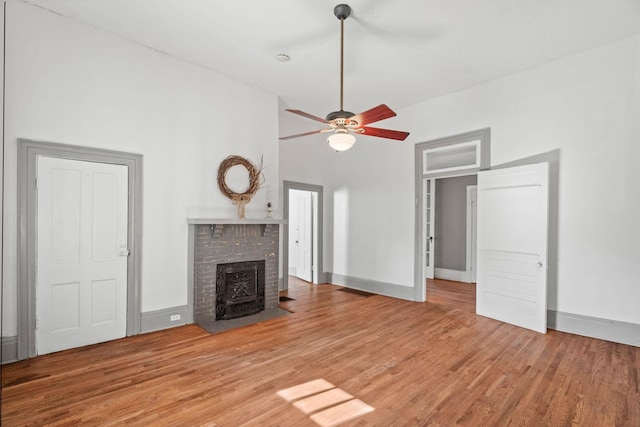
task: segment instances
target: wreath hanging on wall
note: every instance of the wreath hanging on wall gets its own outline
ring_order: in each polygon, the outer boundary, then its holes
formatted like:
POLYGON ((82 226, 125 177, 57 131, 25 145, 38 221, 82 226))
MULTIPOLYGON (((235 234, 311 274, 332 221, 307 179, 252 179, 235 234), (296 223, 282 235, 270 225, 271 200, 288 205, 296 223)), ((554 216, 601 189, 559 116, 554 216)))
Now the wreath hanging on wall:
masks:
POLYGON ((217 182, 222 193, 234 203, 238 205, 238 218, 245 218, 245 206, 251 199, 260 187, 263 182, 262 165, 262 158, 258 167, 249 160, 240 156, 232 155, 222 161, 218 169, 217 182), (245 191, 241 193, 234 192, 230 189, 226 181, 226 174, 233 166, 243 166, 247 171, 249 175, 249 184, 245 191))

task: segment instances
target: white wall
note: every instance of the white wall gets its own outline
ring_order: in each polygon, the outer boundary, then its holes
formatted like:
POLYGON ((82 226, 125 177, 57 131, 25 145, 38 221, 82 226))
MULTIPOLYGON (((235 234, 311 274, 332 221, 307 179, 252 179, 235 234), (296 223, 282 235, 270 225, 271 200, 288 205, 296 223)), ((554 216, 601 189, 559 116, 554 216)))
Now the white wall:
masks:
MULTIPOLYGON (((414 208, 413 183, 413 147, 410 143, 362 137, 358 137, 355 146, 348 151, 338 153, 330 149, 326 141, 326 134, 280 142, 280 175, 282 179, 324 186, 324 271, 342 275, 411 287, 413 283, 413 242, 406 244, 406 236, 413 234, 414 208)), ((280 133, 286 135, 314 129, 315 123, 290 118, 286 112, 281 112, 280 133)), ((401 128, 392 119, 384 121, 384 127, 401 128)))
MULTIPOLYGON (((4 247, 2 243, 4 234, 4 213, 0 208, 0 272, 4 271, 4 247)), ((2 150, 0 150, 0 191, 4 202, 4 137, 2 143, 2 150)), ((0 9, 0 42, 3 42, 0 46, 4 46, 4 7, 0 9)), ((5 323, 3 315, 4 311, 2 306, 0 305, 0 337, 2 334, 3 327, 5 323)), ((2 121, 2 126, 4 129, 4 103, 0 103, 0 117, 2 121)), ((4 81, 4 66, 0 68, 0 81, 4 81)), ((4 99, 4 85, 0 85, 0 99, 4 99)), ((0 276, 0 287, 3 287, 2 283, 4 283, 3 278, 0 276)), ((0 295, 0 304, 3 299, 5 297, 0 295)), ((15 291, 11 294, 15 296, 15 291)))
POLYGON ((422 141, 484 127, 492 127, 491 164, 495 166, 546 153, 554 153, 550 158, 557 158, 557 198, 552 209, 556 214, 556 236, 552 236, 555 258, 549 260, 553 279, 549 291, 549 309, 640 324, 640 289, 635 266, 640 256, 639 238, 640 198, 640 153, 638 118, 640 114, 640 37, 633 37, 522 73, 510 76, 403 110, 400 115, 405 123, 425 123, 413 128, 413 141, 422 141))
POLYGON ((552 190, 552 225, 550 270, 549 308, 558 311, 640 324, 640 286, 636 267, 640 258, 640 137, 640 37, 636 36, 529 70, 399 110, 397 118, 379 124, 412 132, 407 142, 395 144, 361 137, 351 152, 328 155, 315 155, 326 148, 318 142, 307 152, 292 143, 281 144, 281 176, 291 180, 317 179, 324 170, 323 183, 331 190, 324 193, 328 199, 340 194, 336 202, 327 201, 327 219, 335 208, 334 224, 325 228, 326 246, 327 270, 400 284, 413 284, 414 210, 413 144, 487 127, 491 128, 491 164, 497 166, 529 158, 548 159, 554 163, 556 188, 552 190))
MULTIPOLYGON (((11 2, 7 4, 6 45, 5 208, 3 336, 16 335, 16 139, 21 138, 118 150, 142 154, 144 158, 142 312, 187 304, 187 216, 235 217, 235 208, 218 190, 216 178, 218 165, 227 155, 236 154, 257 162, 264 156, 266 187, 278 188, 277 97, 206 69, 199 68, 24 3, 11 2)), ((266 191, 261 190, 247 207, 247 217, 265 216, 266 191)), ((272 191, 272 201, 277 205, 277 191, 272 191)))

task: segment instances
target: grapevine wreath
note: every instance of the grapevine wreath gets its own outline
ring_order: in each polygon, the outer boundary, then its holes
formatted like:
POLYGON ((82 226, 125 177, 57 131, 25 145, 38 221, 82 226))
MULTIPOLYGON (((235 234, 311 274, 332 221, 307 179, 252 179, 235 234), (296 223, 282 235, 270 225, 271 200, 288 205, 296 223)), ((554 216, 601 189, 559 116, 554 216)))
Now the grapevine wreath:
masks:
POLYGON ((222 193, 234 203, 238 205, 238 218, 245 218, 244 211, 245 206, 251 199, 260 187, 263 179, 262 170, 262 158, 259 167, 247 159, 236 155, 231 155, 222 161, 218 169, 217 182, 222 193), (248 171, 249 177, 249 186, 241 193, 236 193, 230 189, 226 182, 226 175, 229 169, 238 165, 243 166, 248 171))

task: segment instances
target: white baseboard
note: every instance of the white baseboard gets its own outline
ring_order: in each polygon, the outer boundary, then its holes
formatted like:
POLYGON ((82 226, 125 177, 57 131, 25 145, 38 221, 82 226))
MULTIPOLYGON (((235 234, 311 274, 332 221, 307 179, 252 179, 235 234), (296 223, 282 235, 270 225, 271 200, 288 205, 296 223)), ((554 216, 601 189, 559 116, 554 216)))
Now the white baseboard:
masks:
POLYGON ((415 301, 415 294, 413 286, 403 286, 391 283, 382 282, 366 279, 332 273, 327 273, 327 278, 329 283, 367 292, 388 296, 411 301, 415 301))
POLYGON ((324 272, 320 272, 322 273, 318 273, 318 279, 317 277, 318 284, 328 283, 329 282, 329 278, 331 274, 332 273, 324 272))
POLYGON ((11 336, 7 337, 0 337, 1 347, 1 364, 16 362, 18 359, 18 345, 17 336, 11 336))
POLYGON ((462 282, 467 282, 467 275, 466 271, 450 270, 452 269, 434 268, 434 277, 439 279, 455 281, 462 282))
POLYGON ((552 310, 547 310, 547 317, 548 328, 564 332, 630 345, 640 347, 640 324, 629 323, 569 313, 560 312, 552 310))
POLYGON ((177 306, 164 309, 141 313, 141 333, 151 332, 187 324, 189 320, 187 317, 187 305, 183 306, 177 306), (171 316, 179 316, 179 319, 175 320, 171 320, 171 316))

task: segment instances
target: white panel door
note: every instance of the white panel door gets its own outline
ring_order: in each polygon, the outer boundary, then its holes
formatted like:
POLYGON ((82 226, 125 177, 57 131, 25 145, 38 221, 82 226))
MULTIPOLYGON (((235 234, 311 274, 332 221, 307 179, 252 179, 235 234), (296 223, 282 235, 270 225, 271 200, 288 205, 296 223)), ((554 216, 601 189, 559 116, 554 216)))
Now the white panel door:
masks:
POLYGON ((479 172, 478 177, 478 229, 477 243, 478 257, 476 310, 478 314, 544 333, 547 329, 547 238, 548 208, 548 163, 479 172))
POLYGON ((312 219, 312 194, 308 191, 296 191, 297 208, 298 212, 297 216, 298 220, 297 237, 296 243, 297 247, 297 263, 296 276, 308 282, 312 281, 312 219))
POLYGON ((54 158, 41 156, 38 161, 37 214, 37 233, 36 346, 38 355, 124 337, 126 334, 127 273, 127 225, 128 179, 126 166, 54 158))

